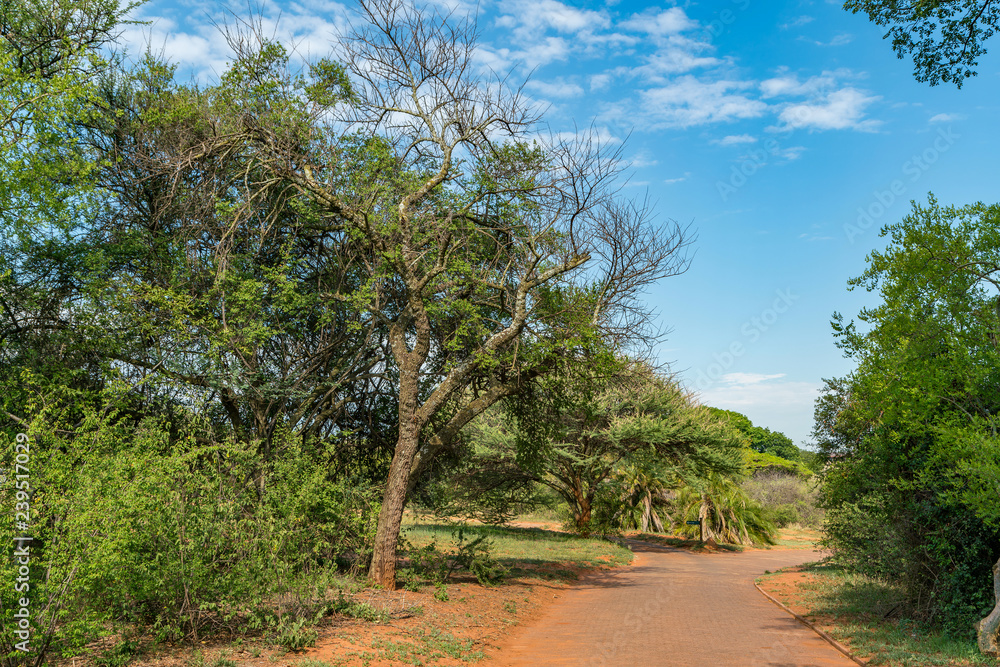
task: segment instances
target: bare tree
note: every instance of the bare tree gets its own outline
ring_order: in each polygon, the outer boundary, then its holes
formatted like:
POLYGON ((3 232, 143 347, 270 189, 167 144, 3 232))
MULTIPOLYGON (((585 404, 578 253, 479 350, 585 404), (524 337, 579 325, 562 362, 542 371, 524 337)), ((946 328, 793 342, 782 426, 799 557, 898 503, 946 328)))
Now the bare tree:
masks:
MULTIPOLYGON (((259 95, 239 107, 244 139, 256 147, 258 162, 295 191, 315 230, 320 228, 358 278, 329 294, 383 327, 390 354, 381 367, 396 389, 398 430, 383 500, 369 578, 388 589, 395 586, 396 546, 407 494, 429 462, 469 422, 499 400, 518 391, 524 381, 550 370, 556 360, 594 337, 609 337, 620 345, 650 344, 659 335, 639 298, 644 289, 660 278, 686 270, 687 232, 674 224, 657 228, 648 205, 619 197, 619 150, 600 145, 589 131, 565 141, 539 134, 539 119, 507 77, 481 74, 473 58, 477 35, 475 23, 417 9, 399 0, 363 0, 359 22, 340 42, 342 66, 324 60, 311 68, 312 82, 262 103, 259 95), (289 122, 289 108, 302 112, 289 122)), ((238 85, 263 87, 274 73, 261 64, 270 45, 239 39, 233 41, 240 56, 233 70, 247 73, 238 85)))

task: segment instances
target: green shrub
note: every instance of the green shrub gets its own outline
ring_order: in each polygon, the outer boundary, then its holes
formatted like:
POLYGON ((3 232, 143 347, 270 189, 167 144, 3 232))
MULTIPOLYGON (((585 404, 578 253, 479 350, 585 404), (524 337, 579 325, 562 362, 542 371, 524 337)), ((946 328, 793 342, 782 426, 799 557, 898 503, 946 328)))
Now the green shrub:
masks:
POLYGON ((281 622, 277 630, 276 642, 290 651, 297 652, 314 645, 318 637, 318 632, 308 619, 302 618, 294 619, 289 617, 281 622))
MULTIPOLYGON (((356 480, 330 479, 322 447, 307 448, 299 437, 279 433, 271 444, 274 460, 263 461, 256 443, 214 442, 196 424, 148 419, 134 424, 116 412, 123 398, 108 392, 100 405, 77 407, 85 416, 71 423, 40 405, 30 426, 31 542, 30 596, 33 626, 51 633, 33 638, 33 646, 66 656, 79 654, 86 644, 116 629, 138 627, 160 639, 195 640, 207 633, 223 630, 238 634, 273 626, 276 618, 290 618, 291 625, 311 616, 326 593, 333 564, 342 553, 365 554, 371 543, 377 509, 372 491, 356 480)), ((0 588, 0 653, 9 653, 16 641, 11 622, 18 596, 10 586, 0 588)), ((0 512, 0 538, 9 545, 20 532, 11 512, 0 512)), ((0 454, 6 462, 14 461, 14 437, 0 433, 0 454)), ((17 500, 12 483, 0 488, 0 505, 11 508, 17 500)), ((13 581, 17 564, 10 559, 0 561, 0 579, 13 581)))
POLYGON ((465 570, 471 572, 481 585, 490 586, 502 583, 508 572, 492 555, 493 545, 485 534, 470 541, 466 541, 464 528, 458 528, 452 533, 454 541, 452 548, 446 551, 440 549, 435 540, 419 548, 415 548, 404 541, 404 548, 410 560, 410 571, 416 576, 435 583, 447 583, 455 571, 465 570))
POLYGON ((815 480, 785 471, 770 469, 762 469, 741 484, 741 488, 751 498, 766 508, 770 519, 780 528, 793 524, 800 524, 819 529, 823 521, 824 511, 818 507, 818 489, 815 480))
POLYGON ((797 509, 794 505, 781 505, 779 506, 766 508, 768 517, 778 528, 783 528, 793 524, 797 524, 801 523, 801 517, 797 509))
POLYGON ((748 472, 754 476, 761 472, 769 472, 788 475, 793 475, 808 479, 814 472, 801 462, 785 459, 768 452, 759 452, 748 448, 743 451, 748 472))

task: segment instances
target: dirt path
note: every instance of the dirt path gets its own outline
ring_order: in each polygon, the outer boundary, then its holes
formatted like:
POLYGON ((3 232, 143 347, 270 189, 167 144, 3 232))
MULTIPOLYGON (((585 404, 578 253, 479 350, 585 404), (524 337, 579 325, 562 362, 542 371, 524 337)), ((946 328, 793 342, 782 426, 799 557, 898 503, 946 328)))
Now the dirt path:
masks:
POLYGON ((535 622, 514 632, 494 658, 485 664, 494 667, 549 665, 636 667, 668 666, 698 667, 702 666, 855 667, 857 665, 762 596, 753 586, 753 579, 765 571, 816 560, 818 553, 808 550, 784 550, 708 553, 692 553, 677 549, 637 543, 632 567, 586 576, 546 610, 535 622))

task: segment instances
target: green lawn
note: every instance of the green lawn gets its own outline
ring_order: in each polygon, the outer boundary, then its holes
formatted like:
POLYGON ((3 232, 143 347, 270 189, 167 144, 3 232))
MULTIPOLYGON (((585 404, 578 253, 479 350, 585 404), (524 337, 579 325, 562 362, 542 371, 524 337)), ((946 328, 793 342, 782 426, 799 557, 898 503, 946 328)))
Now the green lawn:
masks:
MULTIPOLYGON (((519 528, 476 525, 462 527, 466 541, 485 535, 493 545, 492 554, 515 576, 527 575, 544 578, 571 580, 576 578, 576 570, 583 568, 612 567, 630 563, 633 556, 631 551, 617 544, 601 538, 583 538, 572 534, 534 528, 519 528)), ((435 540, 439 548, 446 549, 454 543, 453 533, 458 527, 450 524, 413 521, 403 527, 403 537, 417 548, 435 540)))

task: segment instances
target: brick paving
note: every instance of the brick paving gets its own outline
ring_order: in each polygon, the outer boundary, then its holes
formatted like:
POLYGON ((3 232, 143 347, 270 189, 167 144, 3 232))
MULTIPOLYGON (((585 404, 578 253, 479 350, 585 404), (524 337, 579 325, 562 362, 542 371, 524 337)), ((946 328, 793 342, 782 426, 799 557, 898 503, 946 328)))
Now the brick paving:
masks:
POLYGON ((753 585, 753 579, 766 571, 817 560, 820 554, 810 550, 778 550, 738 552, 701 553, 637 543, 632 567, 588 575, 552 603, 535 622, 517 630, 509 637, 498 656, 484 664, 494 667, 554 666, 627 667, 677 666, 681 667, 758 666, 781 667, 856 667, 855 663, 761 595, 753 585))

